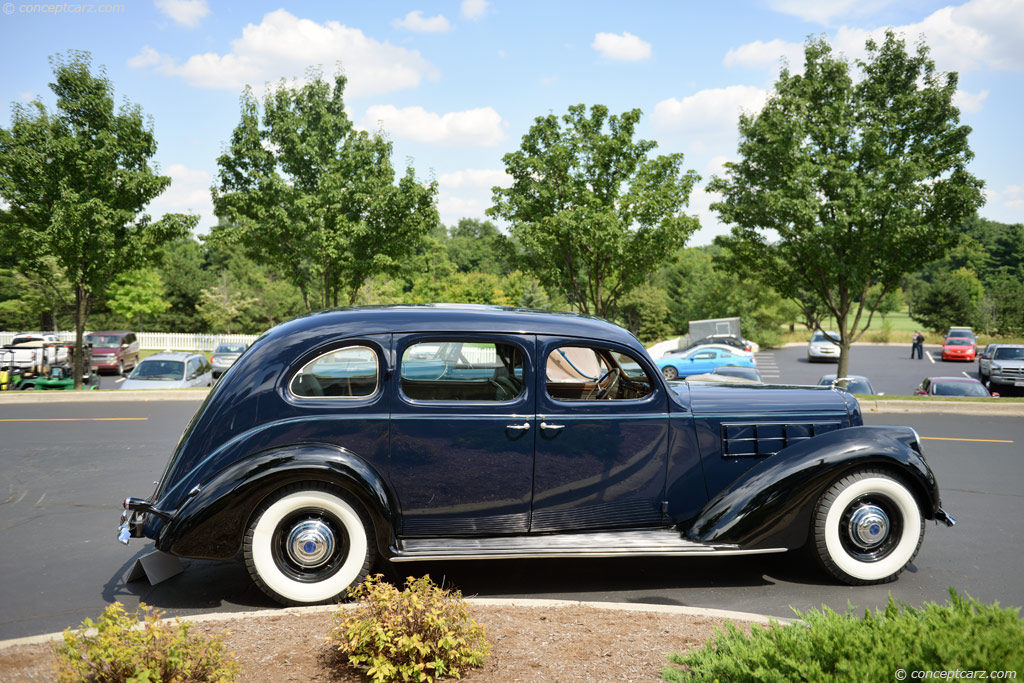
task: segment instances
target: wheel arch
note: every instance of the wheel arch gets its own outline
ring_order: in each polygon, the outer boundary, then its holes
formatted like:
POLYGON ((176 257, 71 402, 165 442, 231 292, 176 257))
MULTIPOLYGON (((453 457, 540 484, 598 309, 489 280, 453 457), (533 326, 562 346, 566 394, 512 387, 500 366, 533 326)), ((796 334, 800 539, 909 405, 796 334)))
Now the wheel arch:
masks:
POLYGON ((205 559, 231 559, 239 552, 246 529, 262 503, 280 489, 305 482, 327 485, 354 499, 362 506, 371 524, 379 553, 384 556, 392 542, 396 510, 393 495, 382 477, 365 460, 342 448, 326 444, 297 444, 260 453, 236 463, 218 473, 185 502, 160 529, 155 543, 158 549, 178 556, 205 559))
POLYGON ((897 478, 908 486, 917 501, 924 519, 935 519, 939 506, 939 491, 933 474, 922 456, 916 431, 905 427, 859 426, 834 431, 805 441, 785 449, 759 463, 734 481, 707 504, 686 531, 687 538, 704 543, 736 544, 746 549, 773 548, 795 549, 804 545, 809 535, 813 513, 819 497, 837 480, 858 469, 867 468, 879 469, 897 478))

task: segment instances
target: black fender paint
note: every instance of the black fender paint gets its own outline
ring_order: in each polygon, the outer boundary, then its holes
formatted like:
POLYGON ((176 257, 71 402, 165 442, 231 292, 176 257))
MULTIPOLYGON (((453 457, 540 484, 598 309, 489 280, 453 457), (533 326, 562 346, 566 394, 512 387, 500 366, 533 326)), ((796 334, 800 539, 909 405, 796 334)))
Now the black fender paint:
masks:
POLYGON ((395 510, 393 498, 380 475, 358 456, 332 445, 318 444, 298 444, 264 452, 237 462, 221 471, 175 512, 170 520, 156 531, 156 548, 181 557, 208 559, 231 559, 237 554, 252 514, 267 497, 282 487, 303 482, 328 484, 341 490, 361 505, 373 525, 379 551, 384 554, 392 544, 395 510))
POLYGON ((926 519, 934 519, 940 503, 936 481, 921 452, 916 432, 908 427, 858 426, 829 432, 789 447, 762 461, 742 475, 708 503, 685 533, 688 539, 703 543, 735 544, 745 549, 783 548, 791 549, 801 547, 806 542, 813 513, 820 497, 834 481, 853 471, 869 468, 885 469, 903 480, 914 494, 926 519))

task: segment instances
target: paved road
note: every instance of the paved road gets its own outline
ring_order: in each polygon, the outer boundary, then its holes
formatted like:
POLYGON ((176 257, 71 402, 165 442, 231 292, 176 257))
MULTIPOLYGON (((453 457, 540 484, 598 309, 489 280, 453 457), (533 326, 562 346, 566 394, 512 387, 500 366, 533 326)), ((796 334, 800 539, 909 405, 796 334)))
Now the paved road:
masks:
MULTIPOLYGON (((252 584, 241 562, 186 561, 185 573, 153 588, 144 582, 123 583, 121 576, 152 545, 135 540, 126 548, 113 539, 121 500, 126 494, 148 496, 177 438, 199 402, 176 402, 3 405, 0 413, 0 639, 57 631, 100 613, 106 604, 118 599, 132 609, 141 599, 177 615, 274 607, 252 584)), ((842 610, 849 601, 860 607, 882 606, 890 594, 911 604, 944 600, 946 586, 954 586, 986 601, 998 600, 1005 605, 1024 605, 1024 572, 1019 571, 1024 544, 1018 521, 1024 517, 1024 420, 1017 418, 963 418, 947 415, 873 416, 866 418, 873 423, 898 422, 915 427, 927 439, 926 452, 943 488, 944 506, 962 522, 953 529, 929 525, 924 546, 914 566, 893 585, 853 588, 832 584, 797 555, 726 558, 421 563, 401 566, 402 573, 425 573, 461 588, 469 596, 560 598, 703 606, 790 616, 790 605, 803 609, 823 604, 842 610), (946 441, 951 438, 986 439, 991 441, 946 441)))

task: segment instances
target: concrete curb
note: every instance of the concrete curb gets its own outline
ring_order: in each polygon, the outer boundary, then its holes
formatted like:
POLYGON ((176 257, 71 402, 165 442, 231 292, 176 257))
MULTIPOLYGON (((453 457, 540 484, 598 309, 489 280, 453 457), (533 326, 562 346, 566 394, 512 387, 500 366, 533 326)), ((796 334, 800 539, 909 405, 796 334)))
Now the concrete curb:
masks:
MULTIPOLYGON (((69 391, 42 391, 8 392, 0 394, 0 405, 72 402, 123 402, 202 401, 207 397, 210 389, 184 389, 176 390, 121 391, 115 390, 73 392, 69 391)), ((1024 416, 1024 403, 1001 402, 997 399, 990 402, 924 401, 903 401, 897 400, 877 401, 866 399, 859 399, 863 412, 874 414, 950 414, 996 416, 1024 416)))
POLYGON ((145 402, 190 400, 191 401, 203 401, 211 390, 201 388, 197 389, 132 390, 53 391, 17 391, 0 393, 0 405, 11 404, 55 403, 66 402, 76 403, 85 402, 145 402))
MULTIPOLYGON (((801 621, 796 619, 780 618, 759 614, 717 609, 685 606, 634 603, 608 603, 584 601, 541 599, 513 599, 467 598, 467 602, 472 606, 543 608, 585 607, 602 610, 684 615, 725 619, 766 625, 774 622, 786 625, 801 621)), ((184 617, 167 617, 163 621, 187 621, 194 624, 223 622, 240 619, 282 616, 300 616, 335 611, 339 609, 355 609, 356 603, 342 603, 342 604, 206 614, 184 617)), ((60 641, 63 636, 62 632, 47 634, 0 641, 0 650, 26 645, 42 644, 60 641)), ((95 635, 96 629, 89 629, 85 635, 95 635)))

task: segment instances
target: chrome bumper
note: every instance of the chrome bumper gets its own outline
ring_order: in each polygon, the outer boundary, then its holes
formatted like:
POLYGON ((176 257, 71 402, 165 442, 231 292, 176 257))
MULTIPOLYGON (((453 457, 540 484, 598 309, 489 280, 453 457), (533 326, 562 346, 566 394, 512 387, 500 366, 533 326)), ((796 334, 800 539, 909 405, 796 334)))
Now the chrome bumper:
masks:
POLYGON ((941 508, 939 508, 935 515, 935 520, 938 522, 943 522, 946 526, 951 527, 956 525, 956 520, 948 513, 941 508))
POLYGON ((147 500, 133 497, 126 497, 123 502, 123 507, 117 532, 117 539, 123 544, 127 545, 131 538, 139 538, 143 537, 141 526, 147 514, 152 514, 166 521, 170 519, 168 515, 158 509, 147 500))

